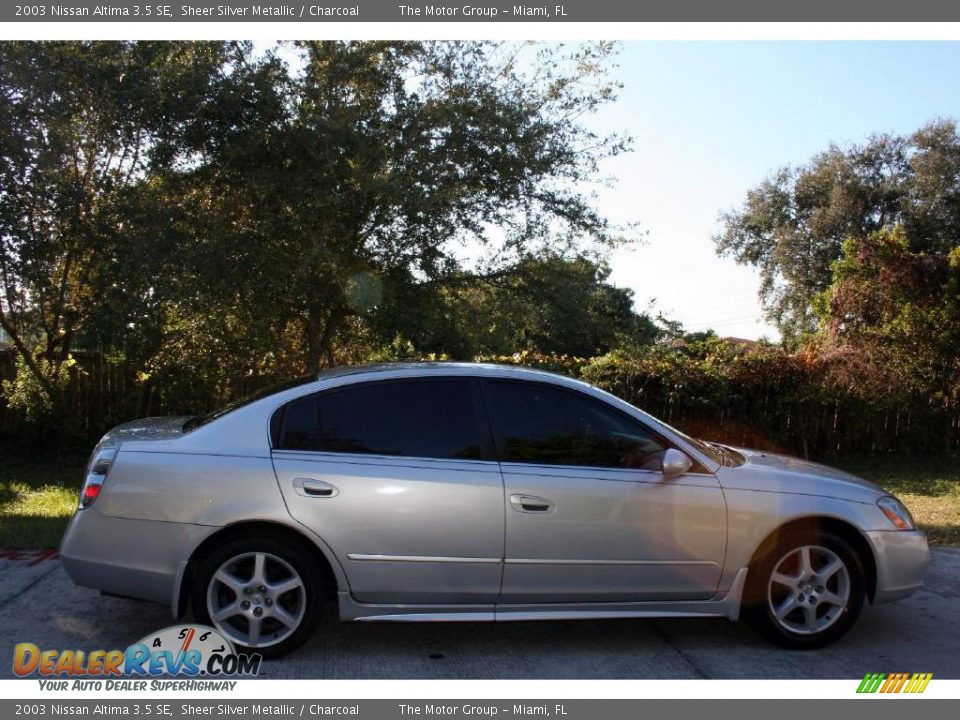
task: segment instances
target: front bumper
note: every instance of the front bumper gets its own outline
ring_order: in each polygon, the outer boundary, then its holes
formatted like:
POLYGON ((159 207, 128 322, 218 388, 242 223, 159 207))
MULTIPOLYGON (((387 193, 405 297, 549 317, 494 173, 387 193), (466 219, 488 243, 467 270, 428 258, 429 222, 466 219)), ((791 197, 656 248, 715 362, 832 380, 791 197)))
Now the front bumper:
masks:
POLYGON ((194 550, 216 528, 191 524, 117 518, 104 515, 92 507, 74 513, 61 542, 60 557, 67 574, 76 584, 109 593, 169 605, 176 612, 182 570, 194 550))
POLYGON ((892 531, 871 531, 866 534, 873 546, 877 567, 877 583, 873 603, 879 604, 900 599, 911 595, 922 586, 924 575, 929 564, 930 555, 926 537, 921 531, 892 531))

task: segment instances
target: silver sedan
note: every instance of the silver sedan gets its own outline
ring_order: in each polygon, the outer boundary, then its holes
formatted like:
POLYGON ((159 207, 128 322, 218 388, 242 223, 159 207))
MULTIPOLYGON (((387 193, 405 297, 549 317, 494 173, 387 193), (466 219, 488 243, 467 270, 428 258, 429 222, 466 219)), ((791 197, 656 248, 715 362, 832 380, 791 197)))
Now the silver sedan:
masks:
POLYGON ((789 647, 821 647, 846 633, 865 605, 906 597, 920 587, 929 558, 926 540, 901 502, 867 481, 811 462, 695 440, 598 388, 572 379, 524 368, 452 363, 344 367, 289 384, 202 418, 151 418, 119 426, 103 437, 91 457, 79 505, 62 541, 62 562, 75 583, 115 594, 168 604, 177 618, 188 610, 245 649, 276 657, 296 647, 312 634, 326 598, 336 598, 342 620, 386 621, 590 619, 683 616, 741 617, 773 640, 789 647))

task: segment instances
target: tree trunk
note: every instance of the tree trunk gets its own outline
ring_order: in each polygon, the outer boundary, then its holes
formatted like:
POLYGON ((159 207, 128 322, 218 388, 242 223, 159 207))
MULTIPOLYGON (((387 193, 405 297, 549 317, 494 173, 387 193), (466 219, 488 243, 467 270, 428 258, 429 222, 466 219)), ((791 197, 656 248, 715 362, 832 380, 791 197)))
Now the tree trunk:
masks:
POLYGON ((8 323, 0 310, 0 325, 7 333, 13 343, 16 350, 24 362, 26 366, 51 401, 54 401, 54 390, 50 381, 36 363, 35 359, 11 323, 8 323))
POLYGON ((317 373, 321 368, 333 366, 335 362, 333 351, 333 342, 341 327, 343 321, 348 314, 348 308, 338 305, 326 311, 322 308, 317 307, 309 309, 306 327, 306 335, 307 355, 306 359, 307 373, 317 373))
POLYGON ((318 308, 311 308, 308 312, 305 331, 306 349, 306 371, 311 374, 318 372, 320 368, 321 359, 323 352, 321 344, 321 339, 323 335, 323 325, 318 308))

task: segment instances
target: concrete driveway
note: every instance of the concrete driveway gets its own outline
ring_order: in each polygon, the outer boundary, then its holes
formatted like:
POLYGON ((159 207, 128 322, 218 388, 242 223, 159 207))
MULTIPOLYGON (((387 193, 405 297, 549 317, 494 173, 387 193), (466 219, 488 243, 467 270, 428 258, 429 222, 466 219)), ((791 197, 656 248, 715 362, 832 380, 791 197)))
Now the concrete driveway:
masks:
MULTIPOLYGON (((937 548, 924 590, 907 601, 866 609, 854 629, 836 645, 816 652, 789 652, 769 645, 744 628, 722 620, 636 620, 482 624, 336 623, 332 606, 312 639, 292 656, 264 664, 260 676, 279 678, 451 678, 466 679, 571 678, 590 679, 613 678, 858 678, 869 672, 932 672, 936 678, 960 678, 960 548, 937 548)), ((0 676, 11 677, 13 644, 29 640, 44 649, 118 649, 172 622, 166 607, 100 596, 94 591, 73 586, 53 554, 0 552, 0 676)))

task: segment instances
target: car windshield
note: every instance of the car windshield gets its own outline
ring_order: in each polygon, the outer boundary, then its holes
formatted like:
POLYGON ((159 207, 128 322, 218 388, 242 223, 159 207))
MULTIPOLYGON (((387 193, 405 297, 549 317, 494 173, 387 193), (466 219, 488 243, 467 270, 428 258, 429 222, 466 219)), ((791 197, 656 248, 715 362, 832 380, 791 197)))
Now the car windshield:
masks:
POLYGON ((705 443, 715 449, 722 454, 721 464, 730 467, 738 467, 746 463, 746 458, 740 453, 728 446, 713 442, 705 443))
POLYGON ((717 463, 722 465, 725 464, 722 451, 713 444, 696 438, 691 437, 675 429, 674 432, 681 436, 698 450, 709 457, 717 463))
POLYGON ((723 466, 730 467, 735 467, 745 464, 745 459, 741 454, 726 446, 715 442, 710 442, 691 437, 675 428, 670 427, 674 432, 682 437, 688 442, 717 463, 723 466))
POLYGON ((317 379, 315 375, 307 375, 271 384, 249 395, 234 401, 219 409, 207 414, 189 418, 182 426, 182 432, 187 433, 211 422, 239 408, 276 393, 315 381, 317 379))

